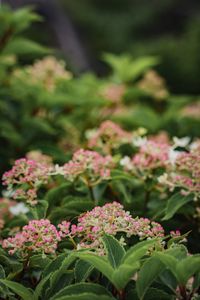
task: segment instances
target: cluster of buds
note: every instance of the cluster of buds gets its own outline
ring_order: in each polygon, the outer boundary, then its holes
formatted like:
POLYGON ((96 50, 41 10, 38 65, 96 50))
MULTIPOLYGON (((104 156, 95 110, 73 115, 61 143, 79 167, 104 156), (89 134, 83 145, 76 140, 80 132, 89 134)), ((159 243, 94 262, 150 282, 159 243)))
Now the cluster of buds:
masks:
POLYGON ((47 56, 41 60, 36 61, 32 66, 29 66, 25 68, 25 72, 22 71, 24 70, 15 70, 14 75, 15 79, 30 81, 27 83, 34 84, 39 84, 43 86, 48 92, 52 92, 56 89, 56 85, 59 80, 67 80, 71 78, 72 74, 68 71, 65 70, 65 66, 64 62, 55 60, 55 57, 51 56, 47 56))
POLYGON ((129 212, 125 211, 120 203, 115 202, 111 203, 107 203, 102 207, 97 206, 92 210, 81 215, 78 219, 78 225, 71 225, 71 230, 69 230, 69 223, 63 224, 60 228, 66 236, 78 241, 77 249, 92 249, 101 255, 105 254, 104 244, 103 246, 102 238, 104 234, 109 234, 115 236, 118 234, 121 234, 120 242, 125 245, 125 240, 123 234, 128 238, 132 236, 138 236, 140 240, 148 238, 148 239, 156 237, 161 238, 164 236, 164 231, 162 227, 159 223, 153 222, 146 218, 133 218, 129 212))
POLYGON ((88 144, 89 148, 96 148, 101 149, 103 153, 111 154, 113 149, 115 149, 119 147, 119 146, 123 144, 130 143, 132 139, 132 134, 124 130, 118 125, 108 120, 109 121, 104 121, 100 126, 99 128, 93 135, 90 139, 88 144))
POLYGON ((145 92, 154 98, 155 100, 160 101, 165 100, 169 95, 169 93, 166 87, 164 79, 157 74, 158 73, 153 70, 149 70, 145 75, 143 79, 138 83, 138 87, 145 92))
POLYGON ((139 149, 138 153, 135 154, 132 159, 128 157, 123 158, 120 163, 124 168, 125 170, 129 171, 139 178, 145 179, 149 177, 152 177, 152 173, 157 169, 164 169, 168 166, 169 160, 169 154, 170 148, 169 144, 157 142, 143 138, 140 142, 139 149))
POLYGON ((15 160, 15 163, 11 170, 4 173, 3 178, 3 185, 8 186, 8 191, 10 191, 14 199, 26 200, 28 204, 33 205, 37 204, 37 191, 40 186, 47 183, 48 179, 49 167, 45 164, 37 162, 33 160, 29 160, 25 158, 15 160))
POLYGON ((57 248, 57 244, 61 239, 58 231, 55 226, 51 224, 49 220, 45 219, 35 220, 30 221, 27 225, 23 227, 21 232, 17 233, 14 237, 10 237, 2 241, 2 248, 8 249, 9 254, 12 255, 16 253, 22 256, 22 257, 26 257, 32 253, 54 254, 57 248))
POLYGON ((198 199, 200 195, 200 152, 199 150, 195 148, 196 149, 189 151, 191 152, 180 152, 177 156, 173 166, 171 168, 168 172, 163 174, 163 175, 158 178, 159 183, 168 187, 172 191, 176 188, 180 188, 182 195, 187 195, 191 193, 194 194, 194 199, 198 199))
POLYGON ((72 181, 76 179, 76 178, 80 178, 85 184, 89 186, 93 186, 97 184, 103 180, 107 180, 110 179, 110 169, 111 169, 113 165, 111 156, 102 157, 98 152, 80 149, 73 154, 73 156, 72 160, 65 164, 62 168, 62 172, 64 176, 68 179, 72 181))

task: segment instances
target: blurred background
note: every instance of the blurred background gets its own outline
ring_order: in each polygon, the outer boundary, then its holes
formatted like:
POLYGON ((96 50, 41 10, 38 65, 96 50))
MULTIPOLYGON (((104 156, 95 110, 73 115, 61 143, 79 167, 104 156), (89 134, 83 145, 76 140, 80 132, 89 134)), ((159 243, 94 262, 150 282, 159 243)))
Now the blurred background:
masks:
POLYGON ((27 30, 25 34, 32 39, 44 45, 57 49, 57 55, 67 60, 68 64, 74 73, 79 74, 88 71, 93 71, 100 76, 108 75, 109 69, 102 61, 102 54, 106 52, 117 54, 128 53, 137 58, 146 55, 155 55, 160 57, 160 63, 156 68, 160 75, 165 78, 169 88, 174 94, 199 94, 200 90, 200 0, 154 0, 150 1, 142 0, 50 0, 2 0, 1 3, 11 5, 14 9, 22 7, 26 5, 33 5, 35 9, 43 18, 43 22, 35 23, 27 30))

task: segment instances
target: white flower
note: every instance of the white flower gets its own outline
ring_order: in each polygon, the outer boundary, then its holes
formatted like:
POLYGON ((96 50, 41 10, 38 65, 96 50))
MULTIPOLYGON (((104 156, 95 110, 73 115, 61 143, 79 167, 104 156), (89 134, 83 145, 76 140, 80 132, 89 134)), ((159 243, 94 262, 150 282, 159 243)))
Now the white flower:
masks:
POLYGON ((182 137, 184 138, 173 137, 174 146, 175 148, 178 147, 186 147, 188 145, 190 141, 190 137, 182 137))
POLYGON ((145 137, 134 137, 132 142, 134 146, 139 147, 140 147, 146 144, 147 142, 147 138, 145 137))
POLYGON ((126 156, 124 157, 120 160, 120 165, 127 168, 129 171, 132 167, 131 165, 131 161, 130 157, 126 156))
POLYGON ((57 163, 51 170, 49 174, 50 175, 65 175, 65 173, 62 166, 59 166, 57 163))
POLYGON ((189 147, 190 150, 196 150, 200 145, 200 140, 195 140, 197 141, 192 142, 189 147))
POLYGON ((85 136, 87 140, 88 138, 88 140, 94 137, 97 131, 97 129, 89 129, 85 131, 85 136))
POLYGON ((157 179, 160 184, 166 184, 168 180, 168 175, 169 174, 165 173, 164 174, 158 177, 157 179))
POLYGON ((179 156, 181 152, 179 151, 177 151, 172 148, 170 148, 169 151, 169 160, 172 165, 174 165, 178 156, 179 156))
POLYGON ((28 212, 30 210, 25 206, 26 205, 22 202, 19 203, 14 206, 11 206, 9 209, 9 210, 12 214, 16 216, 20 214, 24 214, 28 212))

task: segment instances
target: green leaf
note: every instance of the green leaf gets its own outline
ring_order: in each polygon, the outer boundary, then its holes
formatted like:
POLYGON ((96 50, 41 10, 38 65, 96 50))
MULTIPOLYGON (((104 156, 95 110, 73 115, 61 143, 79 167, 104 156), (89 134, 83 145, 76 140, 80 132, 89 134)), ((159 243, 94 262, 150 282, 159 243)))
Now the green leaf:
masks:
POLYGON ((0 283, 1 282, 14 292, 16 294, 22 298, 24 300, 28 300, 33 299, 34 295, 33 296, 33 291, 32 291, 29 289, 23 286, 23 285, 16 282, 11 281, 3 279, 0 279, 0 283))
POLYGON ((181 260, 187 257, 188 253, 187 249, 184 245, 180 244, 178 246, 178 244, 166 250, 164 253, 168 254, 172 256, 178 260, 181 260))
POLYGON ((147 250, 155 244, 155 240, 150 240, 148 241, 144 241, 137 244, 129 249, 123 258, 120 265, 119 266, 114 272, 112 278, 112 280, 117 288, 119 289, 123 289, 134 274, 139 268, 140 266, 140 260, 147 252, 147 250))
POLYGON ((7 54, 13 54, 18 55, 29 54, 33 55, 34 54, 46 54, 51 52, 49 49, 33 41, 20 37, 15 37, 8 43, 4 49, 4 52, 7 54))
POLYGON ((194 277, 193 285, 193 289, 196 290, 200 287, 200 272, 198 272, 194 277))
POLYGON ((44 292, 47 299, 60 289, 63 288, 62 284, 69 285, 74 277, 74 273, 72 270, 68 270, 68 269, 73 262, 74 262, 76 258, 73 254, 73 253, 68 255, 66 253, 65 256, 66 256, 64 259, 61 264, 59 268, 54 271, 51 275, 49 279, 49 283, 44 292))
POLYGON ((169 269, 165 269, 159 276, 159 280, 175 294, 176 294, 177 282, 177 280, 174 275, 169 269))
POLYGON ((108 260, 104 257, 101 257, 96 254, 92 253, 86 253, 82 252, 78 253, 77 252, 76 256, 90 263, 99 271, 105 276, 112 282, 112 275, 114 271, 113 267, 109 264, 108 260))
POLYGON ((96 300, 112 300, 114 299, 108 296, 104 295, 102 295, 100 296, 93 293, 85 293, 77 295, 72 295, 60 297, 55 299, 56 300, 91 300, 89 299, 96 300))
POLYGON ((57 205, 61 199, 62 200, 69 192, 69 188, 71 185, 71 184, 67 182, 68 183, 64 183, 55 188, 50 189, 47 193, 45 197, 49 204, 49 206, 57 205))
POLYGON ((133 176, 131 176, 125 172, 120 170, 115 170, 117 169, 111 171, 111 177, 112 181, 117 180, 121 180, 123 179, 128 181, 132 183, 133 183, 135 179, 134 180, 133 176))
POLYGON ((50 300, 55 300, 61 297, 66 296, 75 295, 79 295, 85 293, 93 293, 99 295, 100 299, 102 297, 100 296, 106 295, 110 297, 112 297, 112 296, 105 287, 102 286, 98 284, 90 283, 78 283, 76 284, 70 285, 59 291, 59 292, 49 299, 50 300))
POLYGON ((144 300, 175 300, 175 296, 170 295, 165 292, 162 290, 154 288, 151 288, 147 291, 149 292, 145 295, 144 300))
POLYGON ((84 261, 80 259, 76 262, 76 263, 74 271, 75 277, 75 279, 77 283, 83 281, 84 281, 88 278, 90 274, 93 270, 94 268, 91 264, 86 261, 84 261))
POLYGON ((178 259, 177 259, 171 255, 170 255, 166 253, 158 252, 154 254, 154 257, 158 258, 173 274, 178 280, 177 276, 176 269, 176 268, 178 261, 178 259))
POLYGON ((180 261, 177 265, 176 270, 178 278, 180 284, 185 285, 186 285, 187 282, 195 273, 200 272, 200 255, 192 255, 194 256, 190 256, 180 261))
POLYGON ((0 265, 0 279, 4 279, 6 277, 5 272, 5 271, 2 265, 0 265))
POLYGON ((32 268, 42 268, 42 269, 46 267, 51 261, 52 260, 47 257, 49 256, 43 257, 43 255, 41 254, 37 254, 39 255, 34 255, 30 257, 29 262, 29 267, 32 268))
POLYGON ((107 252, 107 256, 109 261, 113 268, 117 268, 120 264, 122 259, 125 254, 125 251, 122 245, 121 246, 117 239, 110 235, 104 235, 103 240, 103 242, 105 246, 107 252))
POLYGON ((192 194, 188 195, 189 196, 184 196, 179 193, 176 193, 169 199, 167 203, 166 212, 164 218, 161 220, 167 220, 171 219, 178 210, 187 203, 193 201, 194 198, 192 194))
POLYGON ((152 283, 159 274, 164 268, 164 266, 157 258, 153 257, 150 257, 152 258, 146 260, 139 272, 138 277, 136 284, 136 287, 139 298, 143 300, 144 296, 152 283))
POLYGON ((49 282, 50 278, 54 272, 55 272, 60 269, 61 266, 63 262, 66 258, 66 253, 63 254, 58 256, 57 258, 47 265, 42 274, 42 278, 37 286, 35 290, 36 299, 38 299, 45 291, 49 286, 49 282))
POLYGON ((151 67, 156 65, 157 63, 158 65, 158 59, 157 57, 149 56, 138 58, 134 60, 133 59, 130 55, 123 55, 119 56, 107 53, 103 57, 106 62, 113 68, 113 76, 116 80, 124 82, 132 81, 136 79, 151 67))
POLYGON ((46 215, 48 207, 48 202, 45 200, 39 200, 37 204, 34 209, 36 210, 36 212, 38 219, 41 219, 46 218, 46 215))

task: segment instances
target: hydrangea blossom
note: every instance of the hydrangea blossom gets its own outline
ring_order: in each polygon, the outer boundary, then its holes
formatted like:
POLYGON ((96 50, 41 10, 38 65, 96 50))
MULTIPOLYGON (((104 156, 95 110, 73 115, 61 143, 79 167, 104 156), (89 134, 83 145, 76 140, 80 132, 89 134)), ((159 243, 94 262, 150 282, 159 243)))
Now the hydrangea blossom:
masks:
MULTIPOLYGON (((111 203, 106 203, 103 207, 97 206, 92 210, 81 215, 78 219, 77 225, 71 225, 71 229, 69 232, 69 223, 67 222, 59 227, 63 233, 62 236, 66 233, 66 237, 72 238, 78 241, 77 249, 93 249, 101 255, 105 253, 102 238, 105 233, 115 236, 119 233, 124 233, 126 237, 137 236, 141 239, 149 238, 158 237, 160 238, 164 236, 164 231, 162 227, 159 223, 153 222, 146 218, 133 218, 129 212, 125 211, 120 203, 115 202, 111 203)), ((124 244, 125 242, 121 234, 120 242, 124 244)))
POLYGON ((31 253, 38 253, 51 254, 55 253, 56 249, 57 249, 57 245, 61 238, 55 226, 51 224, 49 220, 45 219, 35 220, 30 221, 27 225, 23 227, 21 232, 17 233, 14 237, 10 237, 4 240, 3 239, 2 247, 8 249, 9 254, 12 255, 18 253, 24 257, 25 257, 31 253))
POLYGON ((12 195, 14 199, 25 199, 31 205, 37 204, 37 190, 42 184, 46 184, 48 181, 48 177, 49 169, 46 164, 40 163, 33 160, 29 160, 25 158, 21 158, 23 159, 16 160, 14 165, 11 170, 4 173, 3 178, 3 185, 7 185, 9 190, 14 193, 12 195))
POLYGON ((101 149, 104 153, 111 153, 113 149, 117 148, 121 145, 126 143, 130 143, 132 139, 132 134, 124 130, 118 125, 108 120, 109 121, 104 121, 100 126, 98 130, 93 135, 89 141, 88 146, 91 148, 97 148, 101 149))
POLYGON ((80 149, 74 153, 72 160, 67 163, 63 166, 63 174, 70 180, 74 180, 75 178, 80 177, 87 185, 92 186, 98 184, 100 181, 110 179, 110 170, 112 166, 113 165, 111 156, 102 157, 98 152, 80 149))
POLYGON ((195 199, 197 199, 200 195, 200 152, 195 149, 195 150, 188 153, 189 152, 180 152, 177 156, 173 166, 171 168, 168 172, 159 177, 158 179, 160 183, 169 187, 172 192, 176 187, 180 189, 182 194, 185 195, 192 193, 195 195, 195 199))
POLYGON ((124 168, 126 170, 133 173, 136 176, 140 178, 145 179, 148 177, 152 177, 152 174, 156 169, 161 168, 166 168, 169 162, 169 158, 170 146, 169 144, 157 142, 150 140, 143 139, 143 140, 140 145, 139 152, 134 155, 132 159, 126 158, 127 159, 122 159, 120 163, 124 168))
POLYGON ((31 84, 39 84, 43 86, 48 92, 53 92, 56 88, 57 81, 62 79, 67 80, 71 78, 73 76, 70 72, 65 70, 65 66, 64 62, 56 60, 55 57, 51 56, 47 56, 41 60, 37 60, 32 66, 25 67, 24 70, 15 70, 14 75, 16 79, 25 81, 26 83, 31 84))

